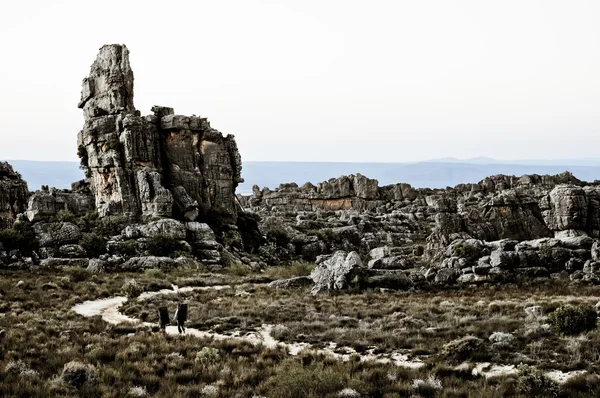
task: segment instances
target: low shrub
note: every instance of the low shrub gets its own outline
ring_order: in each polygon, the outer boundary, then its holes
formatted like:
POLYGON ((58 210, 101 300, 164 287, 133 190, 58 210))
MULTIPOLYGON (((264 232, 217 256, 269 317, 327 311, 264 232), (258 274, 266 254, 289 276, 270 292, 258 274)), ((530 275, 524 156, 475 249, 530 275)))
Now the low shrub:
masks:
POLYGON ((18 250, 24 253, 28 253, 34 250, 38 247, 38 243, 36 235, 30 223, 26 222, 17 222, 11 228, 0 230, 0 242, 5 250, 11 251, 12 250, 18 250))
POLYGON ((414 391, 423 397, 432 397, 436 395, 438 391, 441 391, 443 387, 441 381, 436 377, 431 375, 426 379, 417 379, 413 380, 412 387, 414 391))
POLYGON ((83 386, 87 382, 92 382, 96 380, 98 376, 98 372, 94 366, 89 364, 84 364, 80 362, 76 361, 72 361, 64 365, 61 375, 61 379, 66 383, 74 387, 79 388, 83 386))
POLYGON ((266 237, 268 241, 274 242, 277 246, 281 247, 285 247, 290 243, 291 239, 284 227, 278 224, 272 224, 266 231, 266 237))
POLYGON ((185 244, 171 237, 164 235, 159 235, 149 239, 147 243, 147 249, 149 254, 153 256, 170 257, 177 257, 178 253, 186 251, 187 252, 185 244))
POLYGON ((597 313, 594 308, 587 306, 579 306, 565 305, 558 308, 548 316, 548 320, 551 326, 560 333, 567 335, 575 335, 595 329, 597 326, 597 313))
POLYGON ((65 269, 65 273, 67 274, 69 281, 75 283, 84 281, 90 278, 91 274, 91 272, 84 268, 82 268, 77 266, 74 266, 70 267, 66 267, 65 269))
POLYGON ((519 365, 516 382, 516 391, 521 394, 528 397, 554 397, 558 396, 560 390, 558 385, 547 377, 539 370, 527 365, 519 365))
POLYGON ((221 358, 220 354, 218 349, 210 347, 204 347, 199 351, 197 353, 195 359, 196 362, 204 366, 216 364, 216 363, 220 362, 221 358))
POLYGON ((89 257, 98 257, 106 252, 106 244, 105 239, 95 233, 84 233, 80 242, 80 244, 86 251, 89 257))
POLYGON ((121 291, 125 294, 128 299, 134 299, 140 296, 140 295, 143 291, 142 287, 137 281, 133 279, 128 279, 123 285, 121 291))
POLYGON ((459 363, 468 360, 474 360, 481 359, 487 355, 485 347, 482 340, 474 336, 465 336, 465 337, 452 341, 444 345, 442 355, 452 362, 459 363))
POLYGON ((470 263, 476 262, 480 258, 481 254, 481 249, 474 245, 466 242, 460 242, 454 246, 454 254, 459 257, 464 258, 470 263))
POLYGON ((53 221, 60 222, 68 222, 73 223, 76 219, 75 215, 70 211, 68 210, 61 210, 54 216, 53 221))

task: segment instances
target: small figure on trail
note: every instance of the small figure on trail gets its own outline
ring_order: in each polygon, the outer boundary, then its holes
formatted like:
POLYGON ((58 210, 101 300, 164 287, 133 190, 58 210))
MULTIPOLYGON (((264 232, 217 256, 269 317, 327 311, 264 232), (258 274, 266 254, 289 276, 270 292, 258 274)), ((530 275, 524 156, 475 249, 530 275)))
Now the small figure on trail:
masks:
POLYGON ((161 328, 163 332, 166 332, 166 327, 167 325, 170 321, 169 313, 167 307, 162 307, 158 308, 160 330, 161 328))
POLYGON ((187 303, 179 303, 177 309, 173 318, 173 320, 177 320, 178 330, 180 334, 185 332, 184 324, 187 319, 187 303))

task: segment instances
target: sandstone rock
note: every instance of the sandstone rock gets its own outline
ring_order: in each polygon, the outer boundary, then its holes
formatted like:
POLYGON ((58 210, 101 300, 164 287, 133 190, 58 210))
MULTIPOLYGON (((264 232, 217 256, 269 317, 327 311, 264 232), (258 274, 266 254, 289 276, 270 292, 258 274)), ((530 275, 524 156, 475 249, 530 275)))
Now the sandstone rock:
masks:
POLYGON ((108 264, 106 261, 99 259, 90 259, 87 268, 87 270, 91 272, 92 273, 100 273, 104 272, 107 268, 108 264))
POLYGON ((89 258, 49 258, 41 261, 39 266, 42 268, 49 268, 70 267, 79 267, 86 268, 89 264, 89 258))
POLYGON ((312 293, 316 294, 324 290, 340 290, 348 287, 352 281, 360 272, 364 268, 359 255, 355 252, 348 253, 344 251, 337 251, 333 256, 319 265, 311 272, 311 277, 314 283, 312 293))
POLYGON ((186 228, 183 223, 172 219, 162 219, 160 220, 151 222, 147 224, 130 225, 125 228, 123 232, 124 236, 130 239, 134 239, 140 237, 151 238, 159 236, 164 236, 175 239, 186 239, 186 228))
POLYGON ((133 101, 133 74, 129 61, 129 52, 124 45, 109 45, 101 48, 96 60, 91 67, 89 76, 83 81, 82 95, 79 105, 84 111, 85 124, 78 137, 79 153, 87 173, 96 208, 101 217, 109 215, 123 215, 135 220, 175 216, 187 221, 193 221, 197 218, 200 205, 225 212, 234 222, 237 212, 235 202, 235 188, 241 181, 241 160, 233 135, 225 136, 211 127, 209 122, 204 118, 175 115, 172 108, 156 106, 152 108, 153 115, 143 118, 135 109, 133 101))
POLYGON ((61 257, 72 258, 79 258, 86 257, 87 254, 85 250, 82 246, 75 244, 67 244, 69 245, 64 245, 59 248, 59 252, 61 256, 61 257))
POLYGON ((167 257, 146 256, 144 257, 132 257, 119 267, 123 270, 131 271, 135 271, 147 269, 170 269, 174 267, 176 263, 174 259, 167 257))
POLYGON ((17 218, 18 214, 23 212, 26 208, 28 193, 28 189, 27 184, 18 173, 14 171, 11 165, 5 162, 0 162, 0 230, 11 227, 17 218))
POLYGON ((458 269, 454 268, 445 268, 438 270, 434 280, 436 284, 447 285, 455 283, 461 275, 461 273, 458 269))
POLYGON ((585 192, 581 187, 569 185, 560 185, 555 188, 549 193, 550 205, 550 210, 546 216, 546 222, 549 228, 555 231, 568 230, 566 229, 586 230, 588 205, 585 192))
POLYGON ((34 225, 34 230, 41 246, 58 246, 70 243, 74 243, 78 242, 82 235, 80 229, 75 224, 64 222, 60 222, 58 223, 38 223, 34 225))
POLYGON ((29 198, 27 208, 26 215, 29 221, 34 222, 45 221, 56 215, 61 211, 68 211, 75 215, 82 215, 90 211, 94 210, 94 199, 87 185, 78 185, 77 189, 69 191, 68 190, 46 189, 34 192, 29 198))
POLYGON ((269 283, 268 286, 272 288, 281 289, 295 288, 304 286, 308 286, 312 284, 313 280, 308 276, 302 276, 286 279, 276 280, 269 283))

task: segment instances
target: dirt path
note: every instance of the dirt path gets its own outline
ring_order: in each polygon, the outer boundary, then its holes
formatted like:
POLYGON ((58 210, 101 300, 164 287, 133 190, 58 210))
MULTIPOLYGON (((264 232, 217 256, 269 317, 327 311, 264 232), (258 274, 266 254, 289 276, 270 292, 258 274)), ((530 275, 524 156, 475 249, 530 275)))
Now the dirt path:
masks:
MULTIPOLYGON (((421 360, 409 360, 408 355, 398 352, 387 354, 373 354, 374 349, 364 354, 359 354, 354 350, 348 347, 343 348, 344 353, 336 352, 336 343, 329 343, 326 348, 314 349, 307 343, 286 343, 274 339, 271 333, 275 325, 264 324, 255 332, 251 332, 244 335, 235 332, 229 335, 222 334, 209 331, 204 331, 192 328, 186 328, 185 334, 200 338, 210 338, 218 340, 230 339, 249 342, 253 344, 261 344, 266 348, 284 347, 290 355, 297 355, 304 350, 310 350, 315 353, 327 355, 343 361, 349 361, 353 355, 359 355, 362 361, 373 361, 381 363, 392 363, 397 366, 411 368, 419 368, 426 365, 421 360)), ((86 317, 101 315, 105 322, 115 325, 126 322, 150 326, 155 326, 156 324, 141 321, 122 314, 119 309, 127 301, 127 297, 117 296, 112 298, 89 301, 75 305, 72 309, 77 313, 86 317)), ((140 295, 138 300, 144 300, 159 295, 174 294, 199 290, 219 290, 230 289, 230 285, 220 285, 200 287, 187 287, 179 288, 173 284, 172 289, 165 289, 154 292, 146 292, 140 295)), ((166 333, 172 335, 178 335, 179 333, 176 326, 167 326, 166 333)))
MULTIPOLYGON (((353 355, 359 355, 361 361, 372 361, 382 363, 391 363, 400 367, 416 369, 423 367, 425 363, 417 359, 412 359, 404 353, 396 352, 389 354, 374 354, 374 349, 368 351, 364 354, 359 354, 351 348, 347 347, 343 348, 344 353, 338 352, 336 344, 331 342, 324 348, 317 349, 306 343, 287 343, 276 340, 271 333, 275 325, 264 324, 256 332, 252 332, 242 335, 238 332, 227 335, 209 331, 204 331, 192 328, 186 328, 185 334, 200 338, 209 338, 217 340, 223 340, 228 339, 249 342, 256 345, 261 344, 266 348, 284 347, 290 355, 297 355, 304 350, 309 350, 317 354, 323 354, 344 361, 349 361, 353 355)), ((101 315, 105 322, 115 325, 126 322, 148 326, 156 326, 156 323, 142 322, 137 319, 126 316, 119 311, 120 307, 127 301, 127 297, 118 296, 110 298, 88 301, 75 305, 72 309, 77 313, 86 317, 101 315)), ((507 375, 514 375, 518 372, 514 365, 506 365, 486 363, 476 363, 472 371, 473 375, 489 378, 507 375)), ((144 300, 159 295, 166 295, 201 290, 221 290, 230 289, 230 285, 221 285, 197 287, 178 287, 172 284, 172 289, 164 289, 159 291, 142 293, 137 300, 144 300)), ((556 370, 545 372, 546 376, 558 383, 563 383, 585 371, 564 372, 556 370)), ((167 326, 166 333, 172 335, 180 335, 176 326, 167 326)))

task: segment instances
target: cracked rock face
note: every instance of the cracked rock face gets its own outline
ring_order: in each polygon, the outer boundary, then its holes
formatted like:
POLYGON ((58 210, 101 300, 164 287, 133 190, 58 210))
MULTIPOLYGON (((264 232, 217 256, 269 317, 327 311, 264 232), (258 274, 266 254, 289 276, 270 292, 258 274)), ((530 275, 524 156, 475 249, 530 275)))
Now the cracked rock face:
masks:
POLYGON ((95 206, 101 216, 124 215, 136 220, 157 217, 173 217, 188 221, 194 221, 200 213, 200 209, 216 208, 235 218, 236 212, 234 191, 241 179, 241 160, 233 135, 225 136, 211 127, 206 118, 175 115, 172 108, 156 106, 152 108, 153 114, 142 118, 135 109, 133 101, 133 74, 129 61, 129 52, 124 45, 108 45, 101 48, 96 60, 91 67, 89 76, 84 79, 79 107, 83 109, 85 122, 83 129, 78 136, 78 152, 87 171, 88 180, 95 199, 95 206))
POLYGON ((27 183, 23 180, 19 174, 15 172, 10 164, 6 162, 0 162, 0 229, 8 228, 13 224, 16 219, 17 215, 25 210, 27 204, 28 190, 27 183))

